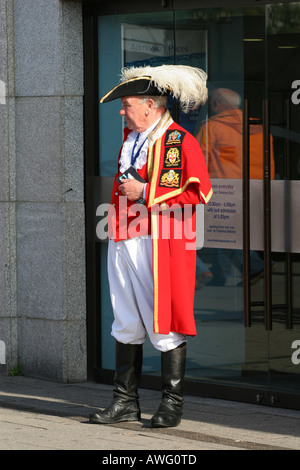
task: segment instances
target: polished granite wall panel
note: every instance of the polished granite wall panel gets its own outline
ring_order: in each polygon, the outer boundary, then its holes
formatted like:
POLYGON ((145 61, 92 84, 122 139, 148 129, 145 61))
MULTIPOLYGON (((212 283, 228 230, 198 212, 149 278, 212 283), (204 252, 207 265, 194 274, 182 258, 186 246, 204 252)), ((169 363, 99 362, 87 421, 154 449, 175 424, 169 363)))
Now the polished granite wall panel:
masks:
POLYGON ((34 9, 31 1, 17 0, 0 0, 0 81, 5 82, 5 105, 1 100, 0 131, 0 251, 0 341, 4 341, 7 366, 15 368, 19 363, 24 373, 65 381, 81 381, 86 379, 85 228, 84 204, 83 103, 84 90, 83 83, 82 5, 80 0, 34 0, 34 9))

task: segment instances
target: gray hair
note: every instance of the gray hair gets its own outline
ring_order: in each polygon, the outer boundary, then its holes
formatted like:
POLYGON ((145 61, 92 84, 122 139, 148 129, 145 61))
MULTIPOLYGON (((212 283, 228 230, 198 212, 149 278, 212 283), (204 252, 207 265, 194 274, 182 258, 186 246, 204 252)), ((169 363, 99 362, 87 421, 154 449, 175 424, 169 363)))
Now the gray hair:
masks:
POLYGON ((241 103, 241 99, 240 95, 236 92, 230 89, 222 88, 218 88, 220 89, 215 89, 210 93, 210 97, 215 100, 222 104, 226 109, 239 107, 241 103))
POLYGON ((167 106, 167 97, 165 96, 144 96, 140 98, 140 104, 142 104, 146 102, 149 98, 153 99, 154 103, 154 108, 165 107, 167 106))

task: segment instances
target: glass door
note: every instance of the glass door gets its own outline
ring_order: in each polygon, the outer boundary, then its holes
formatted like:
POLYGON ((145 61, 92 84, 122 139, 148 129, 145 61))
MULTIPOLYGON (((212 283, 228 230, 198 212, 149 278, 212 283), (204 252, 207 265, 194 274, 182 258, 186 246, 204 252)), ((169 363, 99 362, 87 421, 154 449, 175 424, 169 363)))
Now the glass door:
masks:
POLYGON ((195 312, 198 336, 190 342, 190 361, 186 375, 193 381, 235 385, 254 389, 254 395, 259 403, 282 403, 282 392, 299 394, 300 372, 298 356, 300 332, 299 323, 299 196, 300 157, 298 89, 297 73, 300 56, 300 3, 294 3, 233 8, 222 8, 176 11, 176 38, 187 29, 199 29, 206 34, 206 57, 210 98, 206 109, 202 109, 195 119, 194 132, 205 154, 214 189, 214 196, 205 210, 205 247, 198 251, 198 268, 195 297, 195 312))
MULTIPOLYGON (((300 56, 300 2, 253 6, 180 9, 156 13, 127 14, 100 16, 98 22, 99 98, 113 85, 123 66, 136 65, 185 64, 199 67, 208 72, 209 102, 198 111, 185 115, 178 111, 176 103, 170 102, 169 107, 175 120, 193 134, 203 149, 214 188, 213 198, 205 209, 204 246, 197 251, 197 268, 194 312, 197 326, 197 337, 189 339, 189 350, 186 370, 187 390, 227 398, 233 397, 235 389, 240 400, 243 391, 247 390, 247 400, 288 406, 283 395, 297 397, 300 390, 300 328, 299 323, 300 301, 299 185, 300 175, 300 77, 297 73, 300 56)), ((119 116, 119 102, 113 102, 99 108, 99 169, 95 182, 96 235, 101 225, 101 207, 108 201, 124 124, 119 116)), ((110 335, 112 315, 108 293, 106 269, 106 243, 98 237, 99 251, 99 278, 101 282, 101 370, 114 370, 114 343, 110 335)), ((143 373, 147 376, 160 375, 160 357, 147 342, 144 349, 143 373)))
MULTIPOLYGON (((299 253, 300 249, 299 238, 300 190, 300 108, 297 104, 297 89, 296 82, 299 70, 298 64, 300 59, 300 6, 299 2, 270 5, 265 6, 265 55, 266 94, 265 111, 265 125, 267 134, 271 136, 274 146, 270 150, 270 156, 274 155, 275 171, 274 181, 270 182, 269 194, 265 194, 265 199, 270 199, 265 204, 265 231, 269 232, 269 239, 264 244, 265 253, 264 300, 266 322, 264 326, 268 333, 268 385, 271 390, 270 400, 275 404, 282 401, 281 392, 300 394, 300 372, 298 356, 300 332, 299 317, 299 253), (269 217, 266 211, 270 211, 269 217)), ((257 300, 262 297, 257 291, 257 300)))

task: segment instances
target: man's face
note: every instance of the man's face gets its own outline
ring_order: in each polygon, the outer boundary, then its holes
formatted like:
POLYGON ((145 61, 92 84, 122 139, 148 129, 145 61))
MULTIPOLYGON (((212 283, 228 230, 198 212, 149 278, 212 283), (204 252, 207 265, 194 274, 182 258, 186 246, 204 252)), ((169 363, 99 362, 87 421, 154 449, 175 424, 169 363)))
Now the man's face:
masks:
POLYGON ((142 132, 147 129, 148 125, 147 119, 148 107, 147 102, 143 102, 139 97, 133 96, 121 98, 122 107, 120 111, 120 115, 125 117, 127 124, 128 128, 137 132, 142 132))

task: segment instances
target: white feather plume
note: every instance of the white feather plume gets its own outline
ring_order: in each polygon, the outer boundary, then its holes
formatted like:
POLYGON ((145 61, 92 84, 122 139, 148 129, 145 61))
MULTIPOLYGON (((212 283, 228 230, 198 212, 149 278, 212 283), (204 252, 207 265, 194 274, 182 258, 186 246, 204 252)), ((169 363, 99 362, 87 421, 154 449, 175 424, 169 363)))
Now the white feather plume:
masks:
POLYGON ((138 77, 151 77, 151 80, 159 90, 161 93, 171 89, 173 96, 179 101, 182 111, 186 113, 197 108, 206 102, 208 94, 206 83, 207 75, 203 70, 195 67, 180 65, 161 65, 163 66, 152 67, 148 66, 142 67, 136 67, 122 68, 121 82, 138 77))

